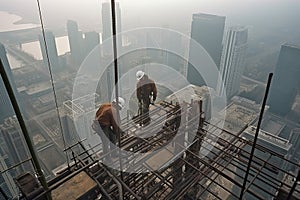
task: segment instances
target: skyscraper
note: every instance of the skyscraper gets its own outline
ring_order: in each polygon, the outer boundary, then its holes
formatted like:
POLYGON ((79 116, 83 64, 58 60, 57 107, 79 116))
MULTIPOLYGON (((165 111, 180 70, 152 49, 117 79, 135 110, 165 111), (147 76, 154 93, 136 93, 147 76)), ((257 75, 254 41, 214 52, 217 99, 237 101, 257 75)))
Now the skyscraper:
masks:
MULTIPOLYGON (((248 173, 251 174, 251 179, 256 172, 256 169, 261 168, 262 172, 257 174, 257 178, 253 178, 252 181, 268 192, 263 192, 259 189, 255 192, 263 199, 272 199, 272 195, 276 194, 279 190, 273 185, 268 184, 268 181, 266 177, 271 177, 275 180, 282 180, 284 174, 283 170, 286 170, 287 166, 287 160, 282 160, 278 157, 269 155, 268 151, 264 151, 256 149, 253 158, 252 165, 248 173), (268 160, 268 164, 263 163, 268 160)), ((260 129, 257 139, 257 145, 263 146, 264 148, 272 151, 277 153, 282 156, 286 158, 290 151, 292 146, 290 141, 260 129)), ((256 129, 257 128, 253 126, 249 126, 242 134, 243 138, 245 138, 250 141, 254 140, 256 129)), ((244 177, 243 166, 239 164, 236 169, 237 177, 244 177)), ((246 157, 245 152, 250 152, 250 147, 246 145, 242 147, 241 157, 246 157)), ((258 198, 253 198, 252 193, 246 192, 243 199, 256 199, 258 198)), ((237 186, 233 186, 233 190, 235 190, 237 186)))
MULTIPOLYGON (((212 15, 208 14, 199 13, 197 14, 193 14, 193 19, 191 29, 191 38, 200 44, 206 50, 213 60, 218 68, 219 68, 222 50, 222 42, 225 23, 225 17, 223 16, 212 15)), ((203 79, 191 63, 188 63, 187 78, 189 82, 195 85, 201 86, 206 85, 203 79)), ((193 58, 198 56, 197 51, 193 45, 190 45, 189 54, 189 59, 193 58)), ((213 76, 215 84, 214 87, 216 87, 217 81, 217 74, 215 78, 213 76)))
POLYGON ((68 20, 67 23, 67 27, 69 43, 70 48, 71 56, 72 59, 75 64, 80 65, 84 57, 82 53, 82 42, 83 38, 82 37, 82 33, 78 31, 78 26, 76 22, 71 20, 68 20))
POLYGON ((56 70, 59 69, 59 65, 58 54, 56 45, 55 38, 54 34, 50 31, 45 31, 45 34, 46 48, 45 45, 44 39, 42 35, 39 35, 39 40, 43 59, 45 66, 48 66, 48 59, 49 56, 49 58, 50 66, 52 70, 56 70), (48 57, 46 56, 48 52, 48 57), (47 52, 46 50, 47 47, 47 52))
MULTIPOLYGON (((1 76, 0 77, 0 120, 0 124, 4 122, 4 119, 13 115, 14 113, 8 94, 5 86, 1 76)), ((0 43, 0 58, 4 68, 10 80, 10 84, 14 90, 15 95, 17 91, 15 85, 13 77, 9 63, 7 57, 6 51, 4 45, 0 43)))
MULTIPOLYGON (((2 171, 6 171, 0 176, 0 185, 1 189, 6 195, 8 194, 11 196, 17 196, 18 194, 18 192, 16 184, 14 182, 13 178, 9 172, 4 170, 6 170, 8 169, 7 165, 5 162, 4 158, 2 157, 2 153, 0 153, 0 169, 2 173, 2 171)), ((5 199, 5 198, 1 192, 0 195, 0 199, 5 199)), ((1 152, 1 148, 0 150, 1 152)))
MULTIPOLYGON (((106 3, 102 3, 102 29, 103 27, 102 40, 103 42, 109 38, 112 37, 112 21, 111 6, 109 2, 104 2, 106 3)), ((122 47, 122 37, 120 33, 121 33, 122 29, 121 28, 121 13, 120 6, 118 2, 117 3, 116 1, 115 6, 116 12, 115 10, 116 16, 116 30, 117 34, 120 34, 120 35, 117 36, 117 48, 120 50, 122 47)), ((103 52, 105 54, 112 54, 112 43, 108 43, 110 44, 105 44, 103 52)))
MULTIPOLYGON (((0 171, 6 171, 0 178, 0 185, 7 195, 8 194, 15 197, 18 193, 18 191, 12 177, 15 177, 21 173, 25 171, 32 170, 32 165, 28 162, 24 162, 24 161, 30 157, 29 151, 28 151, 26 143, 21 131, 17 118, 15 116, 6 118, 4 122, 0 126, 0 171), (12 168, 10 167, 14 166, 18 164, 18 166, 12 168), (25 163, 21 164, 23 162, 25 163)), ((0 197, 1 200, 1 194, 0 197)))
POLYGON ((274 77, 271 84, 270 93, 268 100, 268 103, 270 107, 270 111, 277 114, 282 115, 286 115, 291 109, 297 94, 297 90, 299 89, 300 81, 299 76, 300 78, 300 46, 289 44, 283 44, 281 48, 276 68, 275 67, 274 77))
MULTIPOLYGON (((161 38, 162 36, 162 42, 161 42, 163 47, 169 50, 175 50, 175 49, 181 52, 182 56, 184 53, 183 49, 182 39, 181 35, 177 34, 172 34, 168 32, 163 32, 161 38)), ((184 65, 181 57, 171 52, 165 51, 163 53, 163 63, 168 66, 182 73, 184 71, 182 67, 184 65)))
MULTIPOLYGON (((6 153, 8 156, 10 162, 14 165, 19 163, 29 158, 30 156, 25 140, 21 132, 21 129, 18 122, 17 118, 15 116, 13 117, 7 118, 4 123, 0 126, 1 137, 2 137, 6 144, 4 148, 6 153)), ((18 174, 19 173, 24 172, 24 171, 32 169, 30 163, 27 162, 22 165, 16 168, 18 174)))
POLYGON ((230 27, 228 31, 225 39, 224 46, 221 59, 220 68, 220 73, 224 85, 219 83, 217 89, 220 96, 224 95, 225 91, 227 98, 231 98, 239 92, 240 82, 244 67, 246 53, 247 45, 248 32, 247 28, 239 26, 233 26, 235 27, 230 27))
POLYGON ((84 43, 85 55, 88 55, 96 46, 100 44, 100 42, 99 33, 95 32, 96 31, 93 31, 84 33, 85 34, 84 43))

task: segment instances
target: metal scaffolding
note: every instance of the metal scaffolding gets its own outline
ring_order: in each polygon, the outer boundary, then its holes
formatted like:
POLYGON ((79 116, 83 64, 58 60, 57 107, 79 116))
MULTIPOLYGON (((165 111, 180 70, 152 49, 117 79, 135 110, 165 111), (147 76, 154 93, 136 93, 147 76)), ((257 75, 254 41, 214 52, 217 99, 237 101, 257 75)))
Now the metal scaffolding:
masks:
MULTIPOLYGON (((291 199, 299 199, 300 189, 296 187, 299 177, 285 169, 282 164, 292 166, 299 170, 299 164, 293 162, 275 151, 248 138, 244 137, 243 133, 247 129, 247 125, 236 133, 232 133, 206 121, 202 110, 201 101, 194 101, 180 105, 164 101, 152 107, 150 114, 152 120, 150 127, 142 127, 128 118, 122 120, 123 133, 121 137, 122 149, 132 153, 125 158, 121 156, 124 171, 121 176, 120 172, 111 168, 113 166, 119 167, 119 159, 112 159, 109 165, 102 161, 108 156, 94 151, 98 146, 87 149, 83 146, 81 141, 69 147, 65 151, 69 152, 72 158, 72 163, 68 169, 61 174, 65 177, 49 186, 49 192, 55 190, 73 177, 84 171, 95 181, 98 187, 97 194, 99 199, 203 199, 241 199, 240 195, 246 175, 248 176, 244 190, 244 195, 257 199, 265 199, 270 197, 284 200, 289 194, 291 199), (154 152, 152 151, 160 151, 161 155, 153 154, 145 154, 141 157, 135 157, 136 153, 154 152), (249 170, 247 170, 252 146, 255 150, 249 170), (138 134, 140 129, 147 129, 147 137, 142 137, 138 134), (288 176, 295 180, 290 184, 284 180, 288 176), (190 137, 190 132, 197 129, 195 137, 190 137), (79 146, 83 148, 81 152, 72 150, 79 146), (221 135, 216 135, 216 130, 222 131, 221 135), (213 149, 206 149, 208 145, 212 145, 213 149), (212 137, 218 137, 217 141, 213 141, 212 137), (166 161, 157 166, 162 159, 166 161), (166 144, 170 144, 170 148, 165 148, 166 144), (195 116, 196 109, 201 109, 195 116), (175 137, 177 142, 173 142, 175 137), (280 197, 285 194, 285 198, 280 197)), ((48 192, 44 192, 37 197, 40 197, 48 192)))

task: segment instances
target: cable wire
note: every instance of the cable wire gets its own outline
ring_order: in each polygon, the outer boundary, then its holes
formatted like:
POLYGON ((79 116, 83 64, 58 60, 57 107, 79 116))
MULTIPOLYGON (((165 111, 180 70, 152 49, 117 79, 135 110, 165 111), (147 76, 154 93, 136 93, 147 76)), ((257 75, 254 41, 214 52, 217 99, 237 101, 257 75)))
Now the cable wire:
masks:
MULTIPOLYGON (((48 53, 48 49, 46 40, 45 35, 44 23, 43 22, 41 9, 39 0, 37 0, 37 2, 39 14, 40 21, 42 28, 43 41, 45 46, 46 55, 48 64, 48 68, 50 76, 51 84, 54 97, 55 105, 58 117, 59 124, 60 130, 62 134, 62 137, 65 150, 66 148, 66 144, 63 131, 62 124, 60 116, 60 112, 59 111, 57 97, 54 84, 53 75, 50 64, 50 61, 48 53)), ((65 152, 66 157, 67 161, 68 167, 70 167, 69 162, 69 158, 67 152, 65 152)))

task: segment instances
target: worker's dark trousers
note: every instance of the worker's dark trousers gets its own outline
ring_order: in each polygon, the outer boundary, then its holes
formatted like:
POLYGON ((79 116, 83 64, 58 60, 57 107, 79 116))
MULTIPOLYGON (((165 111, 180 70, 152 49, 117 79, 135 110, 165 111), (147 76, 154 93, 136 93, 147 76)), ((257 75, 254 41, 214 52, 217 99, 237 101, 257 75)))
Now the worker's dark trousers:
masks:
POLYGON ((110 126, 102 126, 104 127, 101 127, 103 133, 98 133, 102 141, 103 154, 106 155, 106 154, 108 155, 104 157, 110 159, 111 155, 112 157, 116 157, 117 154, 116 149, 116 145, 115 147, 117 140, 116 135, 112 130, 110 126))
POLYGON ((142 100, 142 114, 141 112, 142 116, 142 123, 143 125, 147 125, 149 124, 151 119, 150 120, 149 111, 150 99, 145 99, 147 100, 142 100))

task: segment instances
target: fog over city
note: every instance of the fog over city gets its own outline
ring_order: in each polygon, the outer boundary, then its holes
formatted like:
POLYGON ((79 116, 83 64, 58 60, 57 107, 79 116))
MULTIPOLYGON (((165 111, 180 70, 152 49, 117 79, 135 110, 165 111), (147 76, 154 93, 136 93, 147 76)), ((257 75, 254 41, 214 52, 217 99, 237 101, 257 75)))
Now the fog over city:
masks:
MULTIPOLYGON (((0 0, 0 47, 1 71, 0 82, 0 199, 30 198, 38 193, 27 195, 19 182, 25 173, 35 180, 34 176, 28 174, 38 174, 40 189, 47 192, 47 184, 61 175, 66 176, 87 168, 86 174, 96 180, 95 187, 82 195, 82 199, 119 197, 123 199, 133 199, 137 196, 148 199, 216 199, 285 199, 289 192, 300 199, 300 188, 291 188, 298 174, 300 180, 300 0, 115 0, 115 29, 117 36, 113 41, 111 6, 112 0, 0 0), (100 122, 105 112, 97 112, 109 103, 111 118, 104 125, 100 122), (112 156, 117 150, 123 158, 112 156), (121 103, 115 96, 122 96, 121 103), (142 88, 142 80, 147 87, 142 88)), ((51 188, 52 196, 65 193, 51 188)))
MULTIPOLYGON (((165 1, 154 0, 150 1, 146 0, 119 0, 122 10, 122 22, 125 30, 142 26, 161 26, 166 25, 173 29, 185 32, 190 29, 191 14, 199 12, 226 16, 228 24, 235 24, 246 25, 253 28, 252 33, 262 34, 280 29, 284 32, 297 31, 299 34, 299 26, 297 26, 300 13, 300 2, 296 0, 267 0, 263 1, 255 0, 246 0, 242 1, 234 0, 195 0, 181 1, 163 0, 165 1)), ((106 1, 95 1, 89 0, 85 1, 73 0, 59 1, 60 0, 48 1, 40 1, 43 16, 46 27, 57 27, 61 26, 61 22, 72 19, 78 22, 82 28, 94 29, 97 23, 100 29, 101 17, 101 3, 106 1)), ((9 1, 1 0, 1 10, 13 13, 18 14, 25 19, 35 23, 39 23, 38 13, 36 1, 30 0, 23 4, 18 0, 13 0, 9 1)))
MULTIPOLYGON (((258 51, 262 44, 266 45, 268 49, 274 64, 279 51, 280 45, 286 42, 299 44, 300 26, 299 27, 300 9, 300 2, 296 0, 267 0, 263 1, 255 0, 247 0, 243 1, 233 0, 198 0, 178 1, 166 0, 162 1, 156 0, 151 1, 145 0, 120 0, 121 12, 122 31, 128 30, 141 27, 161 27, 173 29, 189 36, 191 29, 191 21, 193 13, 204 13, 225 16, 226 20, 225 27, 229 27, 235 25, 240 25, 248 27, 248 37, 249 51, 258 51)), ((55 0, 53 1, 40 1, 41 9, 45 28, 50 30, 57 34, 62 34, 66 29, 65 25, 68 20, 75 20, 79 25, 79 29, 83 31, 93 31, 102 32, 102 27, 101 10, 103 2, 108 2, 107 0, 95 1, 90 0, 86 1, 75 1, 67 0, 63 1, 55 0)), ((12 14, 17 14, 23 18, 19 23, 32 23, 40 25, 40 21, 37 4, 34 0, 27 1, 24 5, 18 0, 13 0, 9 1, 1 0, 1 11, 6 11, 12 14)), ((274 66, 268 66, 261 69, 268 68, 264 71, 274 71, 274 66)), ((247 68, 254 64, 246 58, 247 68)), ((266 79, 266 72, 260 79, 261 80, 266 79)), ((6 18, 1 18, 4 22, 6 18)))

